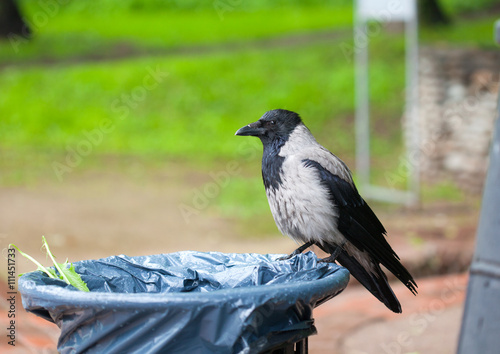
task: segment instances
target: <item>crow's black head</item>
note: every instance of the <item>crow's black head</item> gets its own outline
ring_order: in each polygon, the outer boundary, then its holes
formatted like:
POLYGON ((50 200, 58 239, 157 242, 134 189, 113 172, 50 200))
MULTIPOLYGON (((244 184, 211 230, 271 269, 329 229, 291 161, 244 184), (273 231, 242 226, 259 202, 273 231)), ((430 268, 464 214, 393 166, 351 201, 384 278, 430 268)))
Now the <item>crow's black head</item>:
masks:
POLYGON ((300 116, 296 113, 291 111, 280 109, 276 109, 267 112, 257 121, 241 128, 234 135, 247 136, 254 136, 259 137, 264 144, 270 143, 275 140, 279 140, 286 141, 295 128, 302 123, 300 116))

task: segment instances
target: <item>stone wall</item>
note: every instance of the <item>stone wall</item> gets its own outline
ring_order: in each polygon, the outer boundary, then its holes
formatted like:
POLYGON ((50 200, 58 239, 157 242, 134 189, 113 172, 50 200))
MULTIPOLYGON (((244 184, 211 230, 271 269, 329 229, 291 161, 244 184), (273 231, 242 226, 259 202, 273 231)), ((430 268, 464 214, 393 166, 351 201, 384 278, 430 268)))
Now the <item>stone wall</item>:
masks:
POLYGON ((494 122, 497 112, 500 65, 500 51, 472 49, 468 50, 460 49, 422 48, 420 54, 420 68, 419 83, 420 105, 419 110, 420 120, 421 166, 422 180, 431 182, 452 178, 463 191, 475 193, 481 192, 487 170, 489 149, 494 122))

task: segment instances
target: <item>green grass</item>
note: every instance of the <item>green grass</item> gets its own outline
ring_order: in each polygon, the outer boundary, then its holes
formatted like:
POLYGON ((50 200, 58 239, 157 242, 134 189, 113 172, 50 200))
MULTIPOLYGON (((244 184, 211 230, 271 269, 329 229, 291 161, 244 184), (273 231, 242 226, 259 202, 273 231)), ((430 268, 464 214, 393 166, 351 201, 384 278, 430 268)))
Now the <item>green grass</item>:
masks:
MULTIPOLYGON (((261 189, 259 163, 261 147, 256 139, 233 137, 236 129, 259 118, 267 109, 284 108, 299 112, 318 140, 353 167, 354 159, 354 77, 352 56, 344 56, 340 45, 351 45, 352 8, 349 3, 333 6, 297 6, 282 7, 259 5, 236 8, 225 13, 223 21, 213 8, 205 6, 189 12, 184 8, 174 10, 163 7, 135 12, 129 6, 101 12, 86 8, 80 12, 77 7, 63 8, 44 25, 36 28, 33 40, 20 44, 16 53, 9 42, 0 43, 0 184, 19 184, 44 178, 58 181, 52 167, 54 162, 65 164, 67 158, 75 158, 73 150, 91 148, 72 171, 82 171, 87 168, 105 168, 109 157, 121 159, 130 157, 150 161, 151 167, 168 160, 196 164, 209 172, 216 164, 237 160, 245 168, 217 198, 216 206, 220 212, 249 219, 260 212, 267 212, 266 201, 261 189), (273 48, 257 46, 203 53, 158 55, 178 47, 238 43, 263 38, 341 29, 329 40, 319 39, 306 44, 294 45, 292 40, 285 46, 273 48), (168 74, 153 90, 142 90, 150 71, 157 69, 168 74), (46 60, 72 59, 69 64, 44 66, 46 60), (105 57, 118 55, 123 59, 90 61, 89 56, 105 57), (141 57, 127 58, 127 50, 143 53, 141 57), (103 124, 109 126, 107 131, 97 132, 103 124), (24 60, 36 65, 23 65, 24 60)), ((373 129, 375 133, 372 142, 373 183, 386 184, 385 171, 395 171, 403 151, 400 124, 404 95, 403 37, 399 34, 384 30, 382 35, 371 39, 371 82, 373 129)), ((421 29, 421 43, 460 46, 493 46, 491 39, 493 16, 456 20, 451 27, 439 29, 421 29)), ((432 195, 449 198, 456 193, 452 188, 437 186, 432 195)), ((39 11, 39 3, 23 1, 28 19, 39 11)))
POLYGON ((458 202, 463 201, 466 197, 465 193, 461 190, 451 181, 447 180, 448 181, 441 181, 435 184, 425 184, 425 188, 422 189, 422 193, 421 197, 423 202, 430 202, 438 200, 445 200, 451 202, 458 202))
POLYGON ((323 121, 336 114, 346 114, 352 110, 352 92, 345 94, 343 86, 336 84, 346 71, 350 73, 352 89, 352 70, 345 61, 338 63, 337 70, 331 67, 329 44, 311 46, 299 54, 293 49, 271 50, 263 53, 250 51, 233 54, 224 53, 204 56, 186 56, 174 58, 152 58, 57 67, 41 70, 37 68, 9 68, 4 70, 0 82, 5 93, 0 99, 0 107, 4 113, 1 145, 5 148, 25 147, 60 150, 83 139, 86 131, 97 129, 101 123, 111 118, 114 128, 96 148, 96 152, 113 153, 163 154, 204 158, 233 157, 236 146, 232 135, 239 126, 260 116, 264 110, 274 107, 284 107, 310 113, 316 120, 323 121), (144 80, 150 77, 151 69, 165 73, 157 87, 150 90, 143 88, 144 80), (307 67, 315 67, 306 73, 302 70, 307 67), (297 53, 293 62, 287 59, 297 53), (331 91, 338 97, 331 98, 331 91))
POLYGON ((497 46, 494 41, 493 31, 495 21, 499 19, 499 14, 489 14, 478 18, 462 19, 456 19, 451 25, 438 28, 422 28, 420 31, 420 40, 425 44, 431 44, 443 47, 444 46, 487 48, 496 48, 497 46))
POLYGON ((455 16, 462 14, 474 14, 474 12, 485 12, 495 5, 498 4, 497 0, 477 0, 473 1, 465 0, 441 0, 440 2, 445 12, 455 16))
POLYGON ((82 12, 64 11, 64 7, 54 11, 53 17, 36 2, 27 2, 25 6, 26 18, 30 19, 34 34, 33 40, 29 41, 17 38, 13 41, 14 45, 9 42, 0 43, 0 61, 18 61, 38 59, 69 58, 85 55, 90 56, 104 56, 119 53, 124 50, 146 52, 153 50, 164 50, 168 48, 233 42, 263 38, 272 36, 321 30, 350 29, 352 22, 352 9, 348 4, 332 7, 317 6, 301 7, 296 6, 268 8, 250 12, 238 7, 224 13, 222 17, 213 7, 206 8, 196 11, 191 11, 162 8, 156 11, 131 11, 124 9, 115 12, 87 11, 82 12), (46 21, 40 23, 34 19, 38 18, 45 13, 46 21))
MULTIPOLYGON (((138 53, 160 52, 168 49, 196 45, 209 45, 217 43, 234 43, 296 33, 312 32, 320 30, 350 30, 353 20, 351 3, 347 1, 319 5, 314 1, 308 6, 302 6, 290 1, 248 4, 228 8, 221 16, 213 6, 213 2, 202 5, 160 2, 129 2, 105 1, 93 4, 81 1, 75 1, 63 6, 51 8, 41 7, 40 2, 22 1, 24 13, 33 30, 33 39, 29 41, 16 37, 11 41, 0 41, 0 62, 17 63, 28 61, 71 59, 76 60, 80 57, 117 57, 131 52, 138 53), (137 6, 146 3, 142 8, 137 6)), ((471 10, 458 0, 450 0, 445 3, 445 8, 454 15, 452 26, 440 28, 422 28, 421 39, 424 43, 450 43, 492 47, 492 25, 496 17, 462 19, 457 17, 460 12, 471 10)), ((476 6, 472 10, 481 8, 476 6)))
MULTIPOLYGON (((0 97, 0 109, 3 113, 0 145, 3 150, 13 153, 20 148, 38 153, 44 152, 65 155, 69 151, 85 148, 86 141, 92 142, 92 155, 133 154, 207 161, 237 157, 242 140, 233 136, 235 129, 257 119, 267 110, 279 107, 298 111, 313 131, 324 144, 348 159, 352 158, 353 145, 351 124, 354 107, 352 64, 338 52, 333 52, 330 43, 319 43, 297 48, 270 49, 263 51, 246 51, 199 56, 195 55, 169 58, 144 58, 114 62, 87 63, 41 70, 37 67, 23 68, 10 67, 3 70, 0 82, 5 94, 0 97), (156 69, 166 74, 154 89, 143 89, 144 81, 150 76, 149 72, 156 69), (101 123, 111 125, 110 131, 99 132, 101 123)), ((398 128, 402 104, 400 98, 402 69, 397 60, 382 56, 375 64, 374 73, 381 78, 387 78, 383 85, 374 88, 374 112, 388 124, 380 136, 388 142, 398 139, 398 128)), ((390 147, 381 147, 381 156, 392 151, 390 147)))

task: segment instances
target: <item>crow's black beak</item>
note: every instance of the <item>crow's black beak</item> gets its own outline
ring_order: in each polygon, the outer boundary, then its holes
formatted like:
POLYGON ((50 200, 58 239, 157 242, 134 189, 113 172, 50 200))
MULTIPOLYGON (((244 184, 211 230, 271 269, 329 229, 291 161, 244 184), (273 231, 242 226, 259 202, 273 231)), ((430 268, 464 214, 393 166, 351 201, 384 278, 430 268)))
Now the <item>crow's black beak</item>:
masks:
POLYGON ((260 136, 264 134, 265 133, 265 129, 264 129, 259 121, 257 121, 241 128, 235 133, 235 135, 242 136, 260 136))

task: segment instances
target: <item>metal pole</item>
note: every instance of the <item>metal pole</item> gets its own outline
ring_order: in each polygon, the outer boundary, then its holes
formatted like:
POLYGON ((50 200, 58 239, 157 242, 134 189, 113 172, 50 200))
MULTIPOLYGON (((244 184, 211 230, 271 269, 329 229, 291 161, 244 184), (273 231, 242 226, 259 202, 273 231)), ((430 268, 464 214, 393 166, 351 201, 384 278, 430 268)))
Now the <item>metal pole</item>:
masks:
POLYGON ((355 6, 354 42, 355 52, 355 76, 356 98, 355 130, 356 146, 356 169, 358 180, 358 186, 366 198, 402 204, 415 205, 419 200, 420 150, 418 114, 418 25, 416 0, 406 1, 398 7, 399 12, 394 8, 395 4, 389 0, 356 0, 355 6), (369 77, 369 43, 370 39, 369 20, 384 22, 401 21, 405 23, 406 65, 406 96, 405 100, 406 158, 405 165, 408 169, 407 180, 407 187, 404 191, 370 184, 371 167, 370 148, 370 100, 369 77))
MULTIPOLYGON (((405 29, 406 39, 406 99, 407 145, 407 158, 409 163, 408 180, 408 191, 409 189, 407 204, 412 205, 418 203, 420 191, 420 137, 419 114, 418 110, 419 104, 418 99, 419 95, 418 76, 418 18, 416 14, 413 18, 407 20, 405 29)), ((417 14, 417 6, 416 1, 412 3, 414 13, 417 14)))
POLYGON ((358 174, 359 184, 363 187, 369 185, 370 181, 370 131, 369 108, 369 76, 368 53, 368 37, 359 35, 362 33, 367 34, 368 32, 366 20, 361 20, 356 14, 354 30, 355 64, 356 96, 355 130, 356 134, 356 169, 358 174), (361 38, 365 38, 366 43, 361 42, 361 38))
MULTIPOLYGON (((476 251, 470 271, 470 275, 458 349, 458 354, 479 353, 498 353, 500 345, 500 215, 500 95, 499 93, 498 111, 490 154, 490 163, 484 189, 482 205, 477 237, 476 251)), ((496 26, 497 41, 500 45, 500 21, 497 21, 496 26)))

